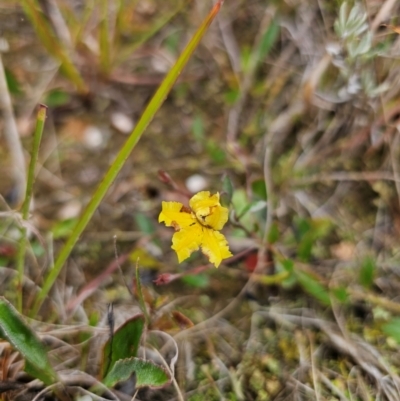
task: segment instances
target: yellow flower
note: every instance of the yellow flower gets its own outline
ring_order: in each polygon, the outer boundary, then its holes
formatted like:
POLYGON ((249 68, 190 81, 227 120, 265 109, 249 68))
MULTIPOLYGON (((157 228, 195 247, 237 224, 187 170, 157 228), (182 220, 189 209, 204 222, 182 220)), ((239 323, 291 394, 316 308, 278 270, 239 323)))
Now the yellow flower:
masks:
POLYGON ((211 263, 218 267, 222 260, 232 256, 229 250, 227 240, 221 233, 217 231, 222 229, 228 219, 228 209, 221 206, 219 199, 219 193, 212 195, 207 191, 202 191, 193 196, 189 201, 190 209, 177 202, 162 202, 162 210, 159 216, 159 223, 164 222, 166 226, 172 226, 176 231, 172 239, 172 249, 176 251, 180 263, 201 247, 203 253, 208 256, 211 263))

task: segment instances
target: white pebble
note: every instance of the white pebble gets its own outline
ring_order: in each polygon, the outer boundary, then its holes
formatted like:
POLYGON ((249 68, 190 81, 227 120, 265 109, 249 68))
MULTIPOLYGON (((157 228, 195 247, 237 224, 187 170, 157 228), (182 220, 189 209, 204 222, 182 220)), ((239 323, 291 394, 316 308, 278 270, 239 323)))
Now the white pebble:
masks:
POLYGON ((104 140, 102 132, 98 127, 94 126, 89 126, 84 130, 83 137, 84 142, 88 148, 93 149, 101 148, 104 144, 104 140))
POLYGON ((134 122, 132 118, 125 114, 121 112, 113 112, 110 117, 111 121, 111 125, 116 129, 122 133, 126 134, 130 134, 132 131, 134 127, 134 122))
POLYGON ((68 202, 59 210, 58 214, 58 218, 61 220, 65 220, 78 217, 81 212, 82 208, 82 203, 77 200, 72 200, 68 202))
POLYGON ((185 184, 189 191, 193 193, 196 193, 203 190, 207 188, 208 184, 208 183, 207 179, 203 176, 198 174, 195 174, 189 177, 188 177, 185 184))

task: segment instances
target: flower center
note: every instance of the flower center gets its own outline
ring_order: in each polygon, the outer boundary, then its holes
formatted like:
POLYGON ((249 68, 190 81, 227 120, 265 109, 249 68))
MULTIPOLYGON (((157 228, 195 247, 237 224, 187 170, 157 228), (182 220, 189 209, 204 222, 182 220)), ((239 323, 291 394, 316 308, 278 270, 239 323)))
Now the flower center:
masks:
POLYGON ((212 228, 207 224, 206 219, 211 213, 211 208, 207 207, 208 208, 202 208, 199 210, 195 212, 193 212, 194 215, 199 224, 205 227, 210 228, 212 228))

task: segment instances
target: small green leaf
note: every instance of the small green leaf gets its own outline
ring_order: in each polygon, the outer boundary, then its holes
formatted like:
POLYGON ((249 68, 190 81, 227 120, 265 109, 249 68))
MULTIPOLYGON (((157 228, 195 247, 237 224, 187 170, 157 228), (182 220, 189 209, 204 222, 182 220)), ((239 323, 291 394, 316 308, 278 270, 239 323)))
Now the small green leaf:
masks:
POLYGON ((182 281, 190 286, 198 288, 204 288, 208 286, 209 284, 209 276, 205 274, 198 274, 194 275, 187 275, 183 277, 182 276, 182 281))
POLYGON ((104 347, 103 354, 102 372, 101 376, 104 377, 112 370, 117 361, 124 359, 124 358, 135 357, 137 354, 145 322, 144 315, 139 314, 128 320, 121 326, 117 329, 112 338, 109 338, 104 347))
POLYGON ((278 36, 280 28, 278 23, 274 20, 272 20, 270 25, 269 25, 267 30, 264 32, 257 50, 257 62, 261 61, 267 56, 276 40, 278 36))
POLYGON ((63 220, 56 223, 52 228, 53 238, 56 239, 61 239, 66 237, 69 236, 77 224, 78 220, 77 218, 72 218, 64 220, 63 220))
POLYGON ((213 140, 211 139, 207 141, 206 148, 208 154, 212 160, 216 163, 221 163, 225 161, 226 159, 226 155, 225 151, 213 140))
POLYGON ((293 272, 294 268, 294 264, 292 260, 288 259, 286 259, 281 261, 281 264, 285 271, 289 272, 289 273, 293 272))
POLYGON ((251 186, 252 192, 256 200, 267 200, 267 194, 265 181, 264 179, 260 179, 252 182, 251 186))
POLYGON ((333 226, 331 221, 327 219, 311 219, 307 218, 295 217, 294 221, 295 225, 295 236, 298 242, 298 247, 297 251, 300 260, 304 262, 308 262, 312 255, 312 251, 316 240, 321 239, 327 236, 331 230, 333 226))
POLYGON ((40 257, 44 255, 45 254, 45 250, 40 242, 34 241, 33 241, 30 243, 33 254, 37 257, 40 257))
POLYGON ((136 213, 134 217, 135 217, 135 221, 140 231, 144 233, 149 235, 154 234, 155 230, 152 220, 144 214, 142 213, 136 213))
POLYGON ((304 272, 299 271, 295 271, 295 274, 298 280, 298 281, 305 291, 321 302, 326 305, 331 305, 331 300, 329 294, 328 289, 324 286, 312 276, 304 272))
POLYGON ((301 241, 298 246, 298 255, 300 260, 304 262, 308 262, 310 260, 312 252, 312 248, 314 244, 314 240, 313 236, 311 232, 309 232, 302 237, 301 241))
POLYGON ((267 240, 269 244, 274 244, 279 238, 279 230, 277 225, 275 221, 273 224, 272 224, 267 236, 267 240))
POLYGON ((360 284, 366 288, 370 288, 371 287, 373 283, 376 270, 376 266, 375 261, 372 257, 366 256, 361 263, 359 279, 360 279, 360 284))
POLYGON ((234 189, 233 183, 228 175, 224 175, 223 179, 222 180, 222 187, 221 202, 223 206, 227 206, 231 203, 234 189))
POLYGON ((227 103, 227 105, 232 105, 240 98, 240 94, 241 92, 236 88, 232 89, 231 89, 225 92, 224 97, 225 103, 227 103))
POLYGON ((204 123, 203 117, 199 114, 196 114, 192 124, 192 132, 195 139, 199 144, 203 144, 205 136, 204 123))
POLYGON ((46 97, 45 104, 49 106, 50 107, 55 107, 62 106, 66 104, 71 101, 71 96, 66 92, 58 89, 54 89, 48 93, 46 97))
POLYGON ((297 216, 294 218, 295 232, 296 237, 300 242, 301 240, 305 234, 309 232, 311 228, 311 225, 308 219, 297 216))
POLYGON ((181 38, 180 32, 178 31, 174 32, 173 32, 170 34, 168 36, 165 40, 165 47, 174 55, 178 53, 179 46, 181 38))
POLYGON ((333 289, 333 291, 332 291, 337 300, 342 303, 347 303, 349 299, 349 295, 347 289, 343 287, 340 287, 333 289))
POLYGON ((150 361, 146 361, 139 358, 126 358, 116 362, 103 381, 104 384, 108 387, 113 387, 118 383, 127 380, 134 372, 136 375, 136 388, 148 386, 152 388, 157 388, 162 387, 170 383, 171 379, 169 375, 162 367, 157 365, 150 361))
POLYGON ((279 273, 287 273, 288 275, 283 280, 281 284, 283 288, 287 289, 292 288, 298 283, 297 278, 295 274, 294 273, 294 263, 292 260, 288 259, 284 259, 277 262, 276 266, 278 274, 279 273))
POLYGON ((6 67, 5 71, 5 75, 7 83, 8 88, 11 94, 16 95, 18 95, 22 93, 21 87, 17 79, 13 73, 13 72, 9 70, 6 67))
POLYGON ((400 318, 394 318, 386 324, 382 326, 382 329, 385 334, 391 337, 397 341, 399 344, 400 342, 400 318))
POLYGON ((242 215, 246 213, 246 212, 242 212, 247 208, 247 211, 251 207, 247 204, 249 204, 245 190, 241 188, 242 189, 238 189, 233 192, 232 200, 233 206, 237 215, 242 215))
POLYGON ((251 61, 252 55, 251 48, 248 46, 244 45, 242 48, 240 56, 241 66, 244 73, 248 72, 251 66, 251 61))
POLYGON ((58 381, 57 375, 48 361, 46 350, 34 331, 27 325, 21 316, 17 311, 4 297, 0 297, 0 336, 8 341, 25 359, 25 371, 41 381, 47 385, 53 384, 58 381))

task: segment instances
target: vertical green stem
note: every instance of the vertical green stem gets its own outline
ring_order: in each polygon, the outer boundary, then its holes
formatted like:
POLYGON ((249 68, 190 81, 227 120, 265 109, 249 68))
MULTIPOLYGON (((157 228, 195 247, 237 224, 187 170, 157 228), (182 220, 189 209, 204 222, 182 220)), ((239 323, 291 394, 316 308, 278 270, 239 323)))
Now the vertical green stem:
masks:
MULTIPOLYGON (((27 221, 29 217, 29 210, 31 202, 35 177, 35 167, 38 159, 38 155, 43 131, 47 112, 47 106, 41 104, 38 111, 31 155, 31 159, 29 164, 26 189, 25 198, 23 203, 21 212, 23 221, 27 221)), ((24 225, 21 229, 21 237, 17 257, 17 271, 18 275, 17 294, 17 302, 18 310, 22 313, 23 299, 23 287, 24 265, 27 240, 27 231, 24 225)))
POLYGON ((37 297, 34 305, 31 311, 31 316, 35 316, 38 312, 43 302, 53 285, 59 275, 64 264, 83 231, 120 171, 148 125, 149 124, 169 93, 185 65, 196 48, 213 20, 222 6, 223 0, 219 0, 214 6, 208 15, 203 21, 174 65, 165 78, 147 106, 133 131, 119 152, 82 214, 78 222, 63 248, 61 250, 53 266, 45 279, 41 290, 37 297))

